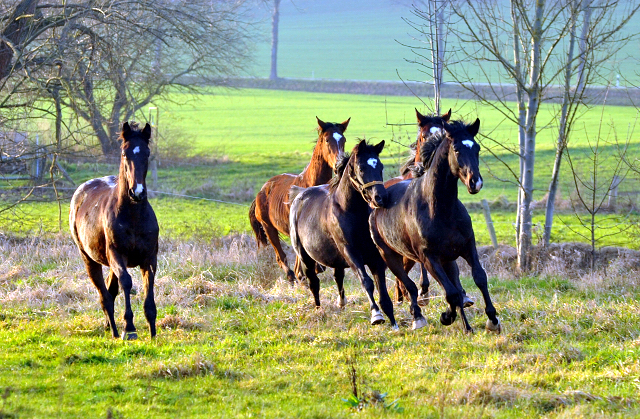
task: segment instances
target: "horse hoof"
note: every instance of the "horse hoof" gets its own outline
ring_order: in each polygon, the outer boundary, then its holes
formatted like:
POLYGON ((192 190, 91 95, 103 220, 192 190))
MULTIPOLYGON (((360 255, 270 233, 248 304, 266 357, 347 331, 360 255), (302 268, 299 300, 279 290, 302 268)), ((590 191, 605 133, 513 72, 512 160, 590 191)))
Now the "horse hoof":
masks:
POLYGON ((382 314, 379 310, 372 310, 371 323, 371 325, 375 325, 382 324, 386 321, 385 320, 382 314))
POLYGON ((392 325, 391 328, 392 332, 397 332, 399 331, 399 327, 396 322, 396 324, 392 325))
POLYGON ((499 318, 497 324, 494 325, 492 321, 489 318, 486 323, 486 330, 490 332, 495 332, 496 334, 500 334, 501 332, 501 324, 499 320, 499 318))
POLYGON ((137 333, 135 331, 133 332, 126 332, 126 331, 122 333, 122 339, 125 340, 136 340, 138 337, 137 333))
POLYGON ((423 317, 419 317, 421 318, 414 319, 412 326, 412 330, 416 330, 426 326, 427 324, 426 319, 423 317))
POLYGON ((454 320, 447 312, 443 312, 442 314, 441 312, 440 321, 442 325, 448 326, 452 324, 454 320))
POLYGON ((344 308, 346 306, 347 302, 346 298, 344 297, 339 297, 337 302, 338 308, 344 308))
POLYGON ((463 307, 466 308, 473 306, 475 303, 475 301, 471 298, 465 294, 463 298, 463 307))
POLYGON ((428 305, 429 304, 429 300, 428 296, 424 295, 419 295, 417 301, 418 305, 422 307, 424 307, 428 305))

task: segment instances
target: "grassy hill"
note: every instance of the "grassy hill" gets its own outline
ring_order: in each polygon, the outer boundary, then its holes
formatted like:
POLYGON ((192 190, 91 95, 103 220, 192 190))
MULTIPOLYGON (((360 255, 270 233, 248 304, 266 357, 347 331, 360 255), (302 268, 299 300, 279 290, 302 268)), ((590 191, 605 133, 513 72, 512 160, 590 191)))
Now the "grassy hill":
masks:
MULTIPOLYGON (((284 0, 281 4, 281 11, 278 54, 279 60, 278 73, 280 77, 370 80, 399 80, 396 70, 404 80, 431 80, 414 64, 407 63, 405 59, 414 59, 415 55, 403 44, 418 45, 413 38, 419 35, 402 19, 416 20, 412 14, 411 1, 379 0, 355 0, 347 2, 335 0, 300 0, 292 1, 284 0)), ((263 10, 263 22, 261 32, 265 37, 257 43, 256 61, 249 73, 255 76, 268 77, 270 67, 270 12, 263 10)), ((622 76, 638 82, 635 60, 627 57, 636 57, 640 43, 636 40, 624 48, 616 59, 622 67, 622 76)), ((635 16, 627 28, 625 35, 631 35, 640 22, 640 16, 635 16)), ((615 82, 615 74, 609 74, 610 81, 615 82)), ((450 44, 450 48, 454 49, 456 45, 450 44)))

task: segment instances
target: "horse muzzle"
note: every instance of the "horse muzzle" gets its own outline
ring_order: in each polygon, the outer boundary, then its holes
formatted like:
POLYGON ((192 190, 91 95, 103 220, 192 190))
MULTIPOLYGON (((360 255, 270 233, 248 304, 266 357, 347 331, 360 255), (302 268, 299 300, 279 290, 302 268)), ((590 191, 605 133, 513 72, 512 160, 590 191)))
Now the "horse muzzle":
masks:
POLYGON ((471 176, 467 183, 467 188, 469 193, 472 194, 476 194, 482 189, 483 185, 483 181, 481 176, 475 177, 471 176))
POLYGON ((139 202, 145 199, 146 199, 147 195, 146 189, 142 184, 138 184, 137 183, 136 188, 130 188, 128 192, 129 195, 131 199, 135 202, 139 202))

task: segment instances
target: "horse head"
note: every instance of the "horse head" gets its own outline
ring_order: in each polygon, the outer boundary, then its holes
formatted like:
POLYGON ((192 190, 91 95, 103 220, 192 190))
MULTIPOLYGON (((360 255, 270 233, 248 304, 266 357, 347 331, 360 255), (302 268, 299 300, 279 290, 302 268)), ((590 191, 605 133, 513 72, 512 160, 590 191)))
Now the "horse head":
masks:
POLYGON ((470 125, 458 122, 451 124, 445 124, 444 129, 449 142, 449 164, 452 173, 460 179, 467 187, 469 194, 475 194, 479 192, 483 185, 483 180, 479 168, 479 155, 480 147, 474 138, 478 133, 481 120, 477 119, 474 123, 470 125))
POLYGON ((416 109, 416 113, 418 125, 418 131, 416 143, 416 150, 420 150, 424 141, 432 135, 442 130, 445 123, 449 121, 451 116, 451 109, 446 113, 441 116, 431 116, 423 115, 416 109))
POLYGON ((320 147, 321 157, 333 168, 335 168, 336 163, 344 154, 344 149, 346 140, 344 134, 350 122, 350 118, 341 123, 328 123, 323 121, 316 117, 318 124, 319 137, 317 142, 316 147, 320 147))
POLYGON ((146 184, 146 176, 150 154, 150 150, 149 146, 151 134, 151 128, 148 122, 142 130, 138 129, 137 124, 133 123, 124 122, 122 129, 121 138, 122 142, 121 149, 121 164, 119 177, 132 201, 139 202, 143 200, 147 197, 146 184))
POLYGON ((378 155, 383 151, 385 140, 376 145, 368 145, 363 139, 353 150, 346 169, 347 174, 351 183, 361 194, 364 199, 371 207, 376 208, 383 207, 386 202, 387 192, 383 183, 383 170, 384 166, 380 160, 378 155))

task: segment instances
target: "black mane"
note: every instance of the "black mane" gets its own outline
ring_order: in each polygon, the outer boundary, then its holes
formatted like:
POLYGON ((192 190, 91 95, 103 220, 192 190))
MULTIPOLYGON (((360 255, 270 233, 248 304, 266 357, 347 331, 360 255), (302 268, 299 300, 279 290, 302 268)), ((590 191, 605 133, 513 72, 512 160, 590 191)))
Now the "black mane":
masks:
POLYGON ((328 184, 331 192, 335 191, 338 186, 346 168, 351 155, 350 153, 345 153, 342 158, 337 161, 334 170, 334 175, 328 184))

